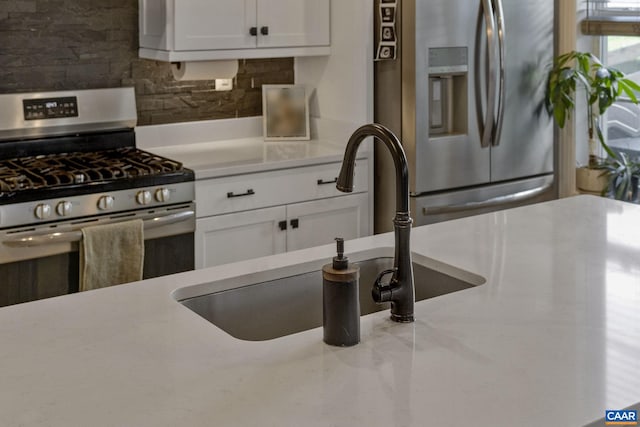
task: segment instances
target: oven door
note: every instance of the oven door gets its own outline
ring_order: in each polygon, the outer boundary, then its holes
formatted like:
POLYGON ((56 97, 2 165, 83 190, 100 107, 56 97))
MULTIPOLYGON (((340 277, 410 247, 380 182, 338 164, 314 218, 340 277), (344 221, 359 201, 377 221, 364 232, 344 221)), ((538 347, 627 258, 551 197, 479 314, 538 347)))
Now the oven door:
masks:
POLYGON ((130 212, 109 216, 99 216, 72 221, 6 230, 0 230, 0 306, 4 306, 77 292, 79 288, 79 259, 78 244, 82 237, 81 229, 84 227, 125 221, 138 218, 144 221, 145 250, 144 271, 144 279, 192 270, 194 266, 195 205, 191 203, 171 207, 130 212))

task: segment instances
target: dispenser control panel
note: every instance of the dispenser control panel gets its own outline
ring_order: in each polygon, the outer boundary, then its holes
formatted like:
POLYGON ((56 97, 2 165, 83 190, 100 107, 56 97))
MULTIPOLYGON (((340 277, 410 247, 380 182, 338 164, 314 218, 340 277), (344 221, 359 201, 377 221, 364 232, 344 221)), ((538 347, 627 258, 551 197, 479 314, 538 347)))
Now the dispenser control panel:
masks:
POLYGON ((468 47, 438 47, 428 49, 429 69, 428 67, 429 77, 428 95, 429 103, 429 115, 428 119, 430 136, 447 136, 466 133, 468 128, 467 124, 468 78, 468 47))

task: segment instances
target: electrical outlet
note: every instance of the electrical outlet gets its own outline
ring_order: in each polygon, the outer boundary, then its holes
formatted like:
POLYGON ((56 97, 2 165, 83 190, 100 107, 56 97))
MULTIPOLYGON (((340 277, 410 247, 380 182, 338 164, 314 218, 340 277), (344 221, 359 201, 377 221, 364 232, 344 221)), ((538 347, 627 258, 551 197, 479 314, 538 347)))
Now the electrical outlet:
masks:
POLYGON ((233 89, 233 79, 215 79, 215 90, 218 91, 229 91, 233 89))

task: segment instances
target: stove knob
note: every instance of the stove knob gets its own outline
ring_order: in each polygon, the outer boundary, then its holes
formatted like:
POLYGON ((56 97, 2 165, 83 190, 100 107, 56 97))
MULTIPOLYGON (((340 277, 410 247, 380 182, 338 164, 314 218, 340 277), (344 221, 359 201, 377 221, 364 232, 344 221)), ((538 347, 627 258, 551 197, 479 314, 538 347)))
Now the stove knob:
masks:
POLYGON ((170 201, 171 196, 170 191, 169 189, 165 188, 161 188, 155 191, 155 198, 157 202, 165 203, 166 202, 170 201))
POLYGON ((145 205, 149 204, 152 200, 152 196, 150 191, 144 190, 137 193, 136 198, 137 203, 141 205, 145 205))
POLYGON ((39 219, 43 220, 49 218, 52 210, 50 205, 48 204, 38 204, 35 209, 35 216, 39 219))
POLYGON ((98 201, 97 206, 99 210, 108 210, 113 208, 115 200, 112 196, 101 196, 98 201))
POLYGON ((72 203, 67 201, 62 201, 57 204, 56 209, 56 213, 60 216, 64 217, 66 216, 70 216, 72 212, 72 203))

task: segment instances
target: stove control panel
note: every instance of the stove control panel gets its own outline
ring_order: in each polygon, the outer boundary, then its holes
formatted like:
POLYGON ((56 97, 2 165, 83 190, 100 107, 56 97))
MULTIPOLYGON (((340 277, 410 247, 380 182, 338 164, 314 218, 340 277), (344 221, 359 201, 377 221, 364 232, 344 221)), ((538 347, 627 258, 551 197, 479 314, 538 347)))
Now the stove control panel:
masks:
POLYGON ((195 185, 192 181, 159 186, 143 187, 120 190, 115 190, 108 193, 95 193, 66 197, 62 199, 48 199, 0 206, 1 219, 3 228, 15 227, 43 223, 58 223, 93 217, 99 215, 122 215, 127 216, 132 212, 142 209, 164 208, 185 203, 192 203, 195 198, 195 185))
POLYGON ((77 97, 61 97, 57 98, 23 99, 24 119, 28 121, 31 120, 39 120, 56 119, 74 117, 78 117, 78 104, 77 97))

